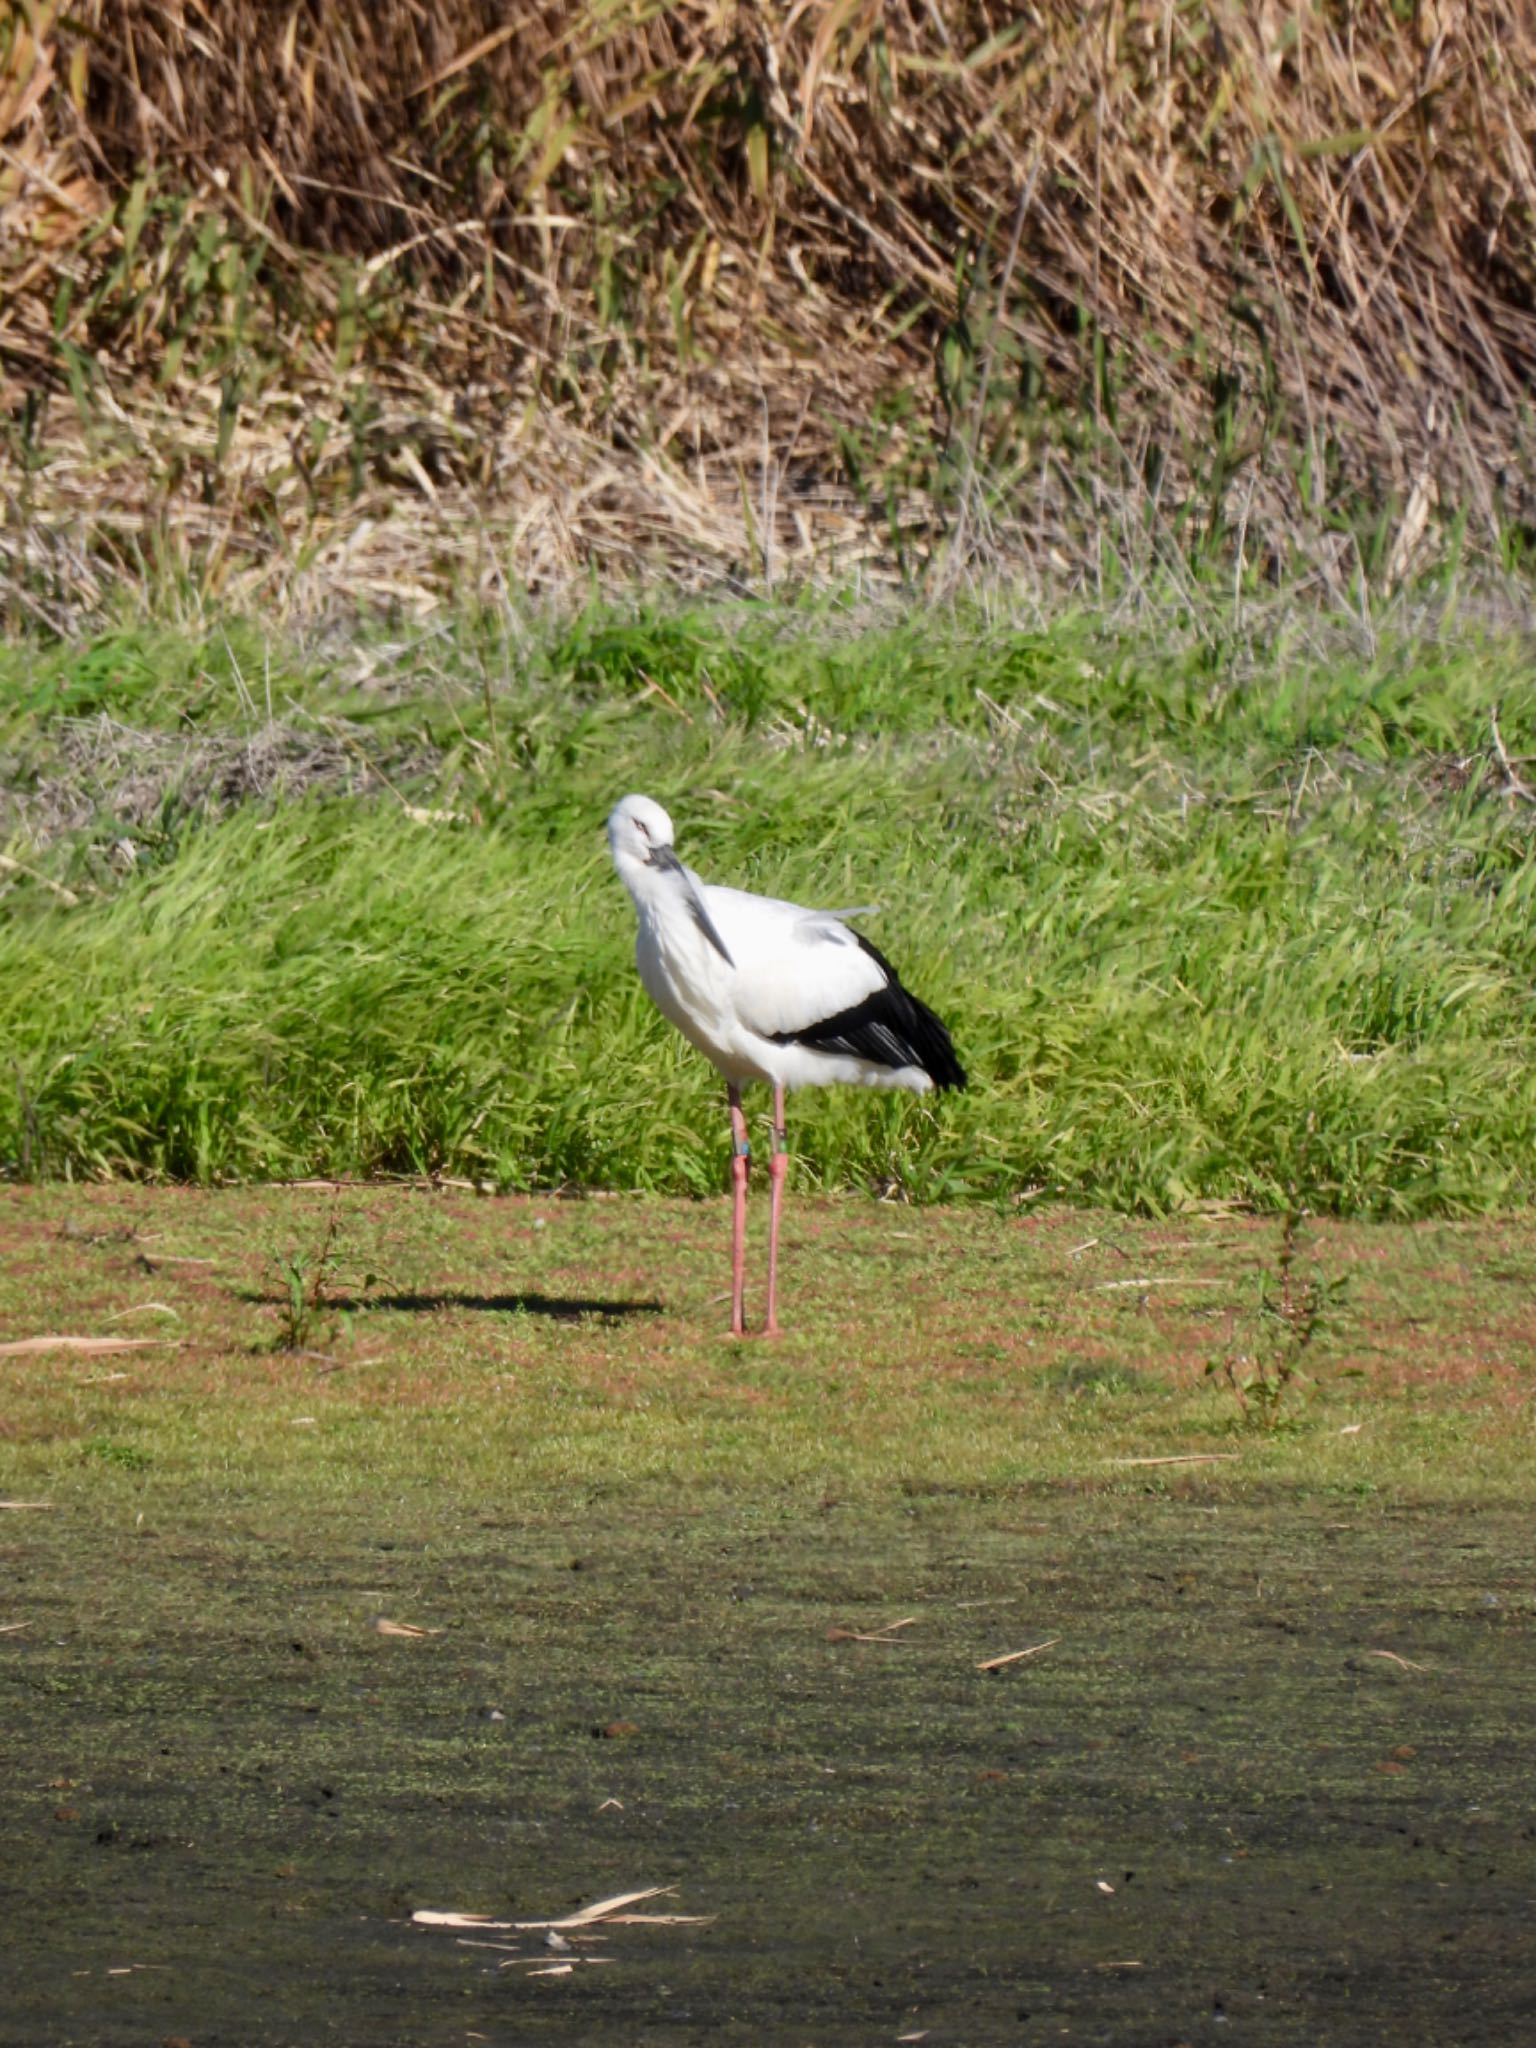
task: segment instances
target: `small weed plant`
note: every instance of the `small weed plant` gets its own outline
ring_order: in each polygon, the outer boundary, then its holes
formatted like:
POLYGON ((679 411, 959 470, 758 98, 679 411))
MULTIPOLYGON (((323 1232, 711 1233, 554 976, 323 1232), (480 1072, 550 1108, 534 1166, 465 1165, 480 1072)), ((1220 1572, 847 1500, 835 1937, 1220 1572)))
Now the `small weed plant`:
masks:
POLYGON ((298 1246, 272 1255, 283 1285, 279 1330, 274 1349, 292 1352, 321 1351, 334 1333, 334 1320, 328 1316, 326 1294, 328 1281, 333 1277, 339 1210, 333 1203, 319 1247, 309 1252, 298 1246))
POLYGON ((1294 1415, 1298 1397, 1315 1383, 1308 1369, 1320 1344, 1337 1324, 1347 1282, 1327 1276, 1315 1260, 1303 1271, 1308 1248, 1307 1211, 1293 1204, 1284 1214, 1275 1268, 1260 1275, 1255 1305, 1245 1315, 1235 1308, 1230 1315, 1226 1346, 1206 1363, 1206 1377, 1223 1381, 1235 1397, 1245 1425, 1271 1430, 1294 1415))
POLYGON ((105 1437, 94 1437, 83 1444, 81 1453, 83 1457, 126 1471, 142 1471, 151 1464, 150 1454, 135 1445, 105 1437))

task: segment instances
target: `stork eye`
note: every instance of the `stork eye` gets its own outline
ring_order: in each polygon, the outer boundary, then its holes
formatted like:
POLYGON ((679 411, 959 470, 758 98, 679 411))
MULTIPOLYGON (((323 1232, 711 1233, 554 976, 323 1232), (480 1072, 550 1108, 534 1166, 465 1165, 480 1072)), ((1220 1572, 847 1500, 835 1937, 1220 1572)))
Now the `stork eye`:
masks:
POLYGON ((647 825, 640 819, 635 820, 636 827, 640 834, 648 839, 650 835, 647 825))

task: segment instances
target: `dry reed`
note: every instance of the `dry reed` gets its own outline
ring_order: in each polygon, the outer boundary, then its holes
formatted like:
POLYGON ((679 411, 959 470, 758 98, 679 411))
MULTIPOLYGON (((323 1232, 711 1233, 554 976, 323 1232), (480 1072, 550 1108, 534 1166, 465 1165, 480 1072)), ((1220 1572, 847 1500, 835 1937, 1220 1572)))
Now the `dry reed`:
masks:
POLYGON ((449 0, 428 9, 340 0, 32 0, 0 28, 0 378, 11 605, 59 626, 149 570, 227 603, 434 605, 444 592, 556 584, 583 570, 766 582, 833 571, 963 576, 980 563, 1102 583, 1106 551, 1284 577, 1303 568, 1330 594, 1411 578, 1448 519, 1496 554, 1532 520, 1526 415, 1536 356, 1536 14, 1516 0, 1426 0, 1411 10, 1230 0, 1107 0, 1088 15, 1061 0, 1018 11, 972 1, 585 0, 573 8, 449 0))

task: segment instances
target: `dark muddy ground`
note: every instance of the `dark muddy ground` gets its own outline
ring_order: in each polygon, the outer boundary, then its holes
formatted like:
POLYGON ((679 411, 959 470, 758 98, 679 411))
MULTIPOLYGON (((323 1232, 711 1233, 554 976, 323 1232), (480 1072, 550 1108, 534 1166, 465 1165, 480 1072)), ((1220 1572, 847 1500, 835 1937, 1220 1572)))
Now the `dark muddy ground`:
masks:
POLYGON ((247 1497, 86 1514, 78 1504, 0 1516, 5 1597, 0 1654, 4 1926, 0 2043, 217 2044, 890 2043, 1335 2044, 1492 2044, 1536 2041, 1536 1826, 1530 1529, 1512 1511, 1219 1501, 1191 1479, 1184 1497, 920 1495, 880 1509, 708 1498, 505 1518, 391 1498, 304 1524, 247 1497), (409 1924, 419 1906, 538 1918, 646 1884, 677 1887, 658 1907, 713 1916, 707 1925, 615 1927, 570 1977, 530 1977, 522 1958, 409 1924), (897 1646, 828 1639, 912 1616, 897 1646), (1053 1638, 1052 1648, 988 1676, 978 1661, 1053 1638), (417 1640, 378 1633, 380 1615, 442 1631, 417 1640))

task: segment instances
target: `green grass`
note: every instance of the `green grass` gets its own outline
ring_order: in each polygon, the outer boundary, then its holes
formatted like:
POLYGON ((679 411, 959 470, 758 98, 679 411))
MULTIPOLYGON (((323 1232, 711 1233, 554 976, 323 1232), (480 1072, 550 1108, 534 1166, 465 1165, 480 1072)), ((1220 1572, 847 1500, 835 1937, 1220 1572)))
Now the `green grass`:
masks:
MULTIPOLYGON (((1338 1304, 1271 1418, 1243 1408, 1206 1364, 1249 1340, 1247 1313, 1261 1283, 1274 1289, 1283 1231, 1276 1220, 1213 1215, 1162 1223, 1059 1210, 1026 1215, 829 1201, 792 1190, 785 1223, 782 1342, 726 1339, 727 1202, 480 1200, 459 1191, 79 1188, 56 1186, 0 1196, 0 1341, 66 1334, 153 1342, 102 1355, 48 1349, 7 1357, 8 1432, 0 1448, 0 1497, 264 1500, 348 1513, 377 1494, 399 1503, 510 1498, 528 1506, 719 1493, 804 1510, 826 1496, 892 1501, 1092 1490, 1413 1501, 1522 1501, 1529 1496, 1536 1242, 1526 1222, 1315 1223, 1304 1236, 1297 1271, 1326 1278, 1338 1304), (287 1268, 302 1263, 311 1310, 299 1349, 290 1348, 287 1268)), ((761 1319, 764 1203, 751 1210, 748 1322, 761 1319)))
POLYGON ((970 616, 914 614, 859 630, 831 610, 641 609, 548 622, 514 637, 497 621, 308 655, 233 628, 207 642, 131 629, 81 650, 18 644, 0 653, 0 739, 11 787, 9 888, 0 902, 0 1157, 20 1176, 128 1174, 208 1181, 303 1174, 447 1171, 518 1189, 569 1183, 701 1193, 721 1185, 724 1119, 715 1076, 653 1013, 632 973, 632 913, 607 863, 600 827, 614 797, 640 787, 672 809, 683 854, 710 877, 823 903, 880 902, 866 928, 951 1024, 974 1088, 937 1106, 837 1093, 798 1098, 790 1126, 803 1177, 828 1188, 894 1179, 920 1198, 1073 1199, 1158 1211, 1212 1199, 1406 1217, 1524 1203, 1536 1120, 1530 812, 1491 752, 1493 710, 1510 757, 1536 751, 1536 696, 1520 644, 1401 647, 1361 656, 1111 641, 1080 620, 1025 634, 970 616), (458 817, 419 823, 408 805, 458 817))

